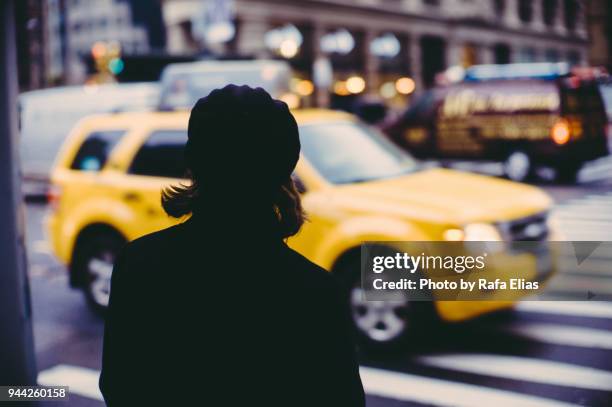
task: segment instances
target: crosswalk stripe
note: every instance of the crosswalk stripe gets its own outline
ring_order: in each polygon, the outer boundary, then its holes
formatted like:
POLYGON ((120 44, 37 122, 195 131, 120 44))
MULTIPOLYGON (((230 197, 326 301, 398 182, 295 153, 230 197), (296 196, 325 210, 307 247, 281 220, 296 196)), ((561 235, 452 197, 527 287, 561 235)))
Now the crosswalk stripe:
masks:
POLYGON ((515 306, 515 310, 522 312, 526 312, 552 314, 583 317, 600 318, 612 319, 612 303, 608 302, 604 302, 592 301, 588 302, 582 301, 524 301, 519 303, 515 306))
POLYGON ((98 386, 98 381, 100 372, 96 370, 82 367, 60 364, 46 370, 39 372, 38 379, 38 384, 49 386, 69 386, 69 393, 89 398, 104 401, 98 386))
MULTIPOLYGON (((360 372, 366 393, 398 400, 418 402, 443 406, 471 407, 483 405, 513 406, 520 407, 567 407, 576 405, 554 400, 485 387, 453 382, 362 366, 360 372)), ((98 388, 99 371, 81 367, 66 365, 58 365, 39 373, 38 384, 47 386, 58 385, 69 386, 70 393, 101 401, 103 400, 98 388)))
POLYGON ((612 350, 612 332, 599 329, 576 327, 566 325, 547 323, 516 323, 500 328, 504 331, 508 332, 513 335, 543 343, 568 346, 598 349, 612 350))
POLYGON ((490 406, 538 407, 566 407, 575 405, 554 400, 485 387, 454 382, 397 372, 393 372, 369 367, 360 367, 360 373, 366 394, 406 401, 416 402, 431 405, 461 407, 490 406))
POLYGON ((494 377, 576 388, 593 390, 612 391, 612 372, 560 362, 535 359, 523 357, 491 354, 441 354, 443 355, 422 356, 415 358, 418 362, 427 366, 477 374, 494 377))

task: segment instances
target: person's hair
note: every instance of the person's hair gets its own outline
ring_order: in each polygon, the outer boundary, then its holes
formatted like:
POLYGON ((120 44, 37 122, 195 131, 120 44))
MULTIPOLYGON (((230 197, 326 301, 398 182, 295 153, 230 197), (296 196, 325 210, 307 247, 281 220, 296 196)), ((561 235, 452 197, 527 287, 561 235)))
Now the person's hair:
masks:
POLYGON ((276 236, 286 238, 297 233, 304 222, 304 216, 299 194, 291 176, 299 159, 300 149, 299 131, 297 122, 284 102, 272 98, 264 89, 245 86, 228 85, 223 88, 213 90, 209 95, 198 100, 191 111, 187 132, 188 139, 185 148, 185 165, 190 183, 166 187, 162 192, 162 206, 168 215, 179 218, 190 213, 196 215, 218 205, 216 197, 223 197, 222 206, 235 216, 260 218, 256 221, 269 222, 269 232, 276 236), (248 171, 249 181, 243 181, 248 171))
MULTIPOLYGON (((277 221, 277 228, 280 237, 287 238, 296 234, 306 220, 306 216, 302 206, 300 194, 292 178, 290 178, 284 183, 283 183, 272 197, 270 204, 270 208, 273 212, 277 221)), ((191 214, 197 207, 198 202, 200 198, 200 188, 198 183, 191 173, 187 173, 190 179, 189 183, 168 186, 162 190, 161 203, 164 210, 170 217, 179 218, 191 214)))

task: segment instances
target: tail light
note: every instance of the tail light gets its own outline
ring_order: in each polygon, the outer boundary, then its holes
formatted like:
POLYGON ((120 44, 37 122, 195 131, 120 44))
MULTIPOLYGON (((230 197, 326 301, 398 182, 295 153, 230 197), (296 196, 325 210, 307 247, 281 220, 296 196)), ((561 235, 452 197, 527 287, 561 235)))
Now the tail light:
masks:
POLYGON ((61 187, 56 185, 50 185, 47 191, 47 199, 48 207, 53 211, 57 211, 59 208, 61 196, 61 187))
POLYGON ((563 145, 567 143, 570 139, 571 134, 569 122, 565 119, 560 119, 551 127, 551 137, 557 145, 563 145))

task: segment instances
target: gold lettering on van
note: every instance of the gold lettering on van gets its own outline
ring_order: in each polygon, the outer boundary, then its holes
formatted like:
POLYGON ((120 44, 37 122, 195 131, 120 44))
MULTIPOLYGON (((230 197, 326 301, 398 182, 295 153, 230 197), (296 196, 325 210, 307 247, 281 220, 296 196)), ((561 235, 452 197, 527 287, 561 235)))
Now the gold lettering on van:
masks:
POLYGON ((501 93, 481 94, 469 89, 465 89, 458 91, 449 93, 444 102, 440 111, 441 116, 448 117, 458 117, 487 112, 494 113, 511 113, 517 111, 554 111, 558 109, 560 104, 559 96, 555 93, 525 93, 507 94, 501 93))

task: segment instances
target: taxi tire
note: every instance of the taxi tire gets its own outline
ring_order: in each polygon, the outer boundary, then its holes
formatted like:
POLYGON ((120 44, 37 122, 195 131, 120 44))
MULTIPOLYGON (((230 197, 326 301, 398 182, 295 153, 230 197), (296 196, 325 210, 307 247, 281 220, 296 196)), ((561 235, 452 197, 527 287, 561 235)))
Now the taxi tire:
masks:
POLYGON ((92 283, 93 277, 88 269, 88 265, 92 259, 100 255, 100 253, 112 253, 113 257, 113 263, 121 248, 125 245, 125 240, 118 233, 114 233, 110 231, 102 231, 94 234, 90 234, 82 238, 79 242, 75 251, 75 263, 73 272, 78 273, 82 289, 88 305, 93 312, 103 316, 108 306, 98 303, 93 292, 92 283))
POLYGON ((343 289, 343 295, 350 312, 350 320, 358 347, 362 353, 379 355, 394 354, 400 351, 404 353, 413 351, 418 352, 421 344, 425 345, 430 334, 441 327, 440 319, 435 309, 434 303, 430 301, 407 301, 407 308, 408 312, 402 315, 406 329, 395 338, 387 341, 376 341, 359 329, 353 317, 353 306, 351 302, 351 292, 354 287, 361 285, 360 258, 356 256, 352 256, 341 263, 334 272, 339 279, 343 289))
POLYGON ((560 165, 555 168, 555 178, 557 182, 567 184, 572 184, 576 182, 578 173, 582 167, 582 163, 568 163, 566 164, 560 165))

